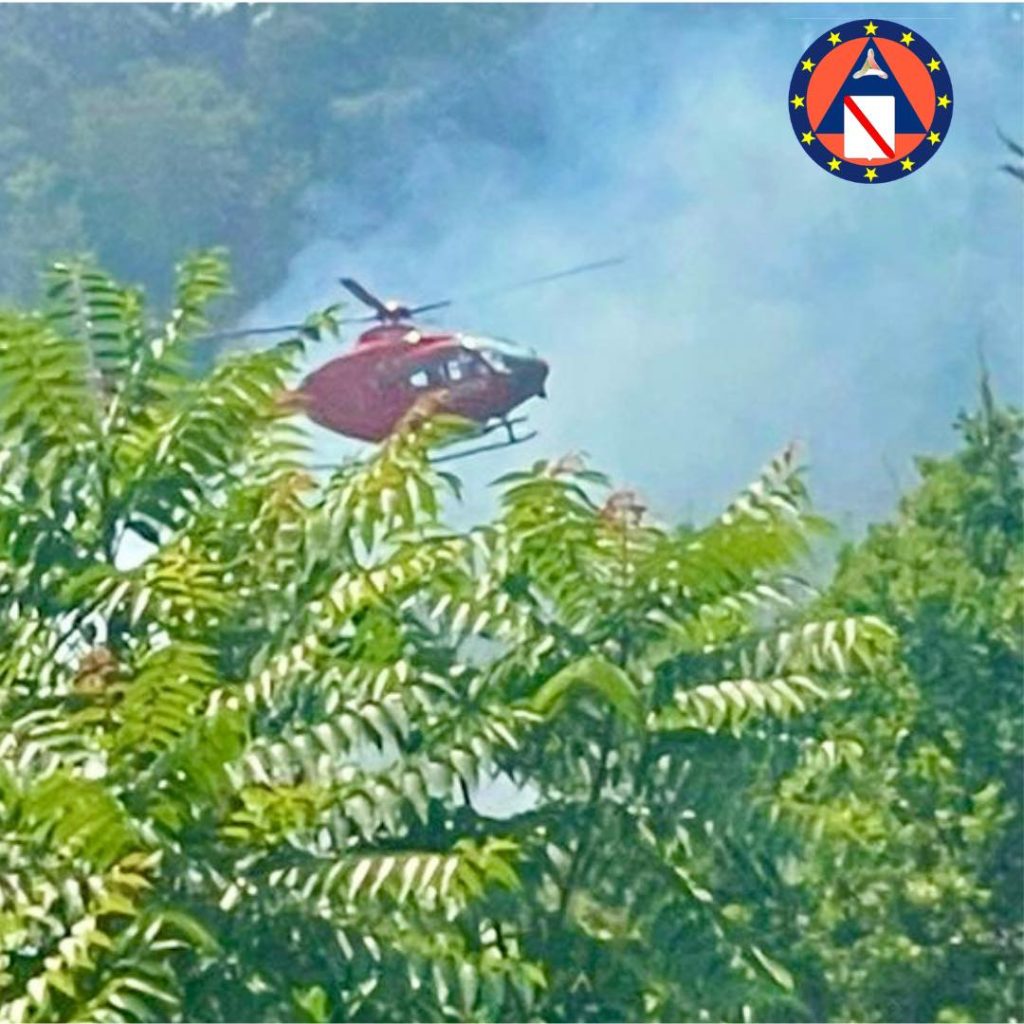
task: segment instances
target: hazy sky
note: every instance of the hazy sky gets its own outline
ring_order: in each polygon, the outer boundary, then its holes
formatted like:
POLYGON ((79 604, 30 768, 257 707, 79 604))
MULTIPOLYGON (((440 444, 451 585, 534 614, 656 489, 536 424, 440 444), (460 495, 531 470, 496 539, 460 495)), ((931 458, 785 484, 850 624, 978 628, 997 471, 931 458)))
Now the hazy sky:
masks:
MULTIPOLYGON (((896 183, 863 187, 831 178, 803 155, 790 127, 786 102, 790 75, 803 48, 823 31, 862 13, 853 6, 573 7, 551 8, 537 30, 516 47, 511 66, 453 68, 473 80, 497 74, 536 82, 542 143, 532 152, 448 141, 426 145, 408 170, 405 206, 384 226, 354 242, 325 237, 297 255, 285 287, 250 315, 252 323, 299 316, 338 297, 333 281, 342 272, 409 301, 457 295, 606 255, 628 255, 626 266, 494 300, 461 303, 446 313, 442 324, 511 337, 538 347, 552 365, 548 400, 528 407, 541 436, 527 446, 463 463, 473 512, 482 508, 485 481, 514 465, 580 448, 598 467, 640 489, 664 518, 706 514, 722 504, 786 441, 799 437, 809 450, 811 487, 826 512, 847 525, 889 511, 897 485, 912 481, 911 454, 950 449, 954 414, 975 396, 979 339, 1003 396, 1021 397, 1024 187, 995 168, 1004 158, 994 127, 1023 138, 1024 32, 1019 6, 886 6, 874 15, 909 25, 935 45, 952 75, 955 107, 949 139, 924 170, 896 183)), ((356 221, 364 195, 339 196, 324 225, 356 221)), ((318 433, 318 457, 355 450, 353 443, 318 433)))

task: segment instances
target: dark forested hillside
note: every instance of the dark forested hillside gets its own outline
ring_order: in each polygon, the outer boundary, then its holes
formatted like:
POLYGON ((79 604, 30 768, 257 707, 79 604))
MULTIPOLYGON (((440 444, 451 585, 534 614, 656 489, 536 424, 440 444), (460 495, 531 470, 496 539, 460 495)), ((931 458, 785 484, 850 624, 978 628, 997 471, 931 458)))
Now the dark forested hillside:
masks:
POLYGON ((41 261, 66 252, 93 251, 119 274, 166 294, 161 272, 186 248, 225 243, 236 253, 243 298, 259 294, 274 280, 309 228, 299 202, 311 182, 328 179, 341 187, 372 178, 375 205, 384 214, 408 156, 425 132, 436 138, 455 130, 472 135, 499 130, 498 104, 522 104, 525 88, 498 94, 473 69, 494 68, 540 9, 504 6, 240 5, 218 11, 184 5, 86 5, 55 8, 45 5, 0 8, 0 291, 2 296, 23 297, 31 292, 41 261))

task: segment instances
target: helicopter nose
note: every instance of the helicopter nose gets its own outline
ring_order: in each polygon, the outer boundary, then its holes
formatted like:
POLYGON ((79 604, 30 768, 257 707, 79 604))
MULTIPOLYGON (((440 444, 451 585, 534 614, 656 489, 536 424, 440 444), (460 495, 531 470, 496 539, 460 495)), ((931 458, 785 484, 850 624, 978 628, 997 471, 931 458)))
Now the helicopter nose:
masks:
POLYGON ((545 386, 549 371, 549 366, 544 360, 537 358, 526 360, 527 365, 524 369, 524 381, 528 395, 535 395, 542 398, 547 398, 545 386))
POLYGON ((510 383, 517 402, 522 402, 533 396, 546 397, 545 383, 549 372, 548 364, 543 360, 534 356, 505 356, 503 360, 506 370, 511 376, 510 383))

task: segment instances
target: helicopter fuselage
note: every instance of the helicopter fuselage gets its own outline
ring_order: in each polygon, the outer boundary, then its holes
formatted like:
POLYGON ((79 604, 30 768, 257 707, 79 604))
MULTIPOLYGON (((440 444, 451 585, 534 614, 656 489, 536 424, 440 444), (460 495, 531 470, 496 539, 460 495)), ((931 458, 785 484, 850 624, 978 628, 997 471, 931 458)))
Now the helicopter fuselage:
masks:
POLYGON ((437 410, 461 416, 484 426, 494 419, 504 420, 512 410, 534 396, 544 396, 548 365, 529 350, 495 338, 452 332, 429 333, 409 323, 386 323, 364 331, 351 351, 336 357, 307 376, 299 387, 306 413, 316 423, 335 432, 365 441, 379 441, 390 435, 404 416, 425 396, 434 396, 437 410))

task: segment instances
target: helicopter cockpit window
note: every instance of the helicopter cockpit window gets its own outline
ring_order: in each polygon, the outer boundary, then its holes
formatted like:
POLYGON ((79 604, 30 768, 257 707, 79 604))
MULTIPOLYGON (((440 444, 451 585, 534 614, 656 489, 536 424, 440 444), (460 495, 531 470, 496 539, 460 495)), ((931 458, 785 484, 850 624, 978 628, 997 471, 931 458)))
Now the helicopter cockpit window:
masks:
POLYGON ((462 352, 447 360, 444 367, 445 374, 449 382, 454 382, 480 375, 481 369, 478 359, 469 353, 462 352))
POLYGON ((537 354, 532 349, 507 340, 493 337, 468 334, 463 334, 460 340, 465 347, 477 351, 491 369, 498 373, 510 373, 509 364, 507 357, 516 358, 533 357, 537 354))
POLYGON ((427 370, 420 368, 413 371, 409 377, 409 382, 413 388, 420 389, 428 388, 430 382, 427 370))

